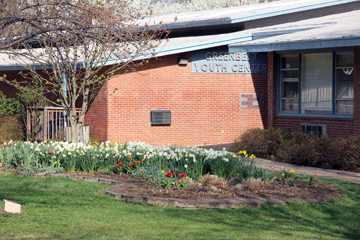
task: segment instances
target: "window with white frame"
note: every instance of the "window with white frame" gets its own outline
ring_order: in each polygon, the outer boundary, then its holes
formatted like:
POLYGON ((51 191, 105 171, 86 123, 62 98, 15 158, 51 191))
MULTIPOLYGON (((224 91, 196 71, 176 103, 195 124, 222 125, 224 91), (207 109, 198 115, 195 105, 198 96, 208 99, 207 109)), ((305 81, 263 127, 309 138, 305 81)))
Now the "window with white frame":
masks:
POLYGON ((354 73, 354 52, 339 52, 337 53, 318 53, 295 55, 283 55, 280 59, 280 113, 312 115, 353 115, 353 103, 354 89, 353 85, 354 73))

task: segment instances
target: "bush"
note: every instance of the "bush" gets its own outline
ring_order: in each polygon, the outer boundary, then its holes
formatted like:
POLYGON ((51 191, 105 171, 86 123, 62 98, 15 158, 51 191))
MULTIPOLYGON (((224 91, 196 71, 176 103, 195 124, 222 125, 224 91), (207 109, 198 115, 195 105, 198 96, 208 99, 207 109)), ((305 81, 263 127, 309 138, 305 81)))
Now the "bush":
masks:
POLYGON ((345 138, 333 138, 326 136, 320 137, 310 134, 291 132, 279 129, 271 129, 267 130, 259 129, 251 129, 238 138, 230 149, 235 152, 245 150, 254 153, 257 157, 268 158, 272 155, 275 157, 275 160, 285 162, 301 165, 341 170, 360 171, 360 136, 353 136, 345 138))
POLYGON ((0 118, 2 118, 10 116, 21 113, 22 107, 21 105, 16 99, 12 98, 8 98, 4 95, 2 91, 0 91, 0 118))
POLYGON ((231 146, 231 150, 234 152, 245 150, 253 154, 258 157, 265 158, 270 158, 271 155, 276 155, 276 151, 287 141, 291 138, 291 134, 288 131, 280 129, 274 129, 264 130, 259 128, 255 128, 246 131, 243 135, 236 139, 234 144, 231 146))
POLYGON ((0 117, 0 145, 4 144, 4 142, 8 142, 10 140, 24 140, 25 138, 25 134, 23 122, 21 118, 23 117, 19 114, 16 114, 16 115, 4 117, 0 117))

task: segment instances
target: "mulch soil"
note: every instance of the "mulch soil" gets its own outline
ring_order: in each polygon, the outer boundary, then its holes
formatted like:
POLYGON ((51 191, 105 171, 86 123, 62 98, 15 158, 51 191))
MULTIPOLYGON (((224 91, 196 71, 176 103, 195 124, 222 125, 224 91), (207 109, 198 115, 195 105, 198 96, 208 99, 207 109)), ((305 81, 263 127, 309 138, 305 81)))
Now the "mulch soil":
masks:
MULTIPOLYGON (((105 175, 98 173, 69 173, 70 175, 85 176, 90 176, 100 178, 111 179, 121 181, 120 188, 122 193, 128 195, 150 196, 168 198, 174 198, 199 200, 240 199, 273 199, 277 200, 292 199, 297 199, 306 200, 310 199, 321 200, 329 200, 339 195, 343 192, 331 185, 320 182, 320 181, 310 187, 309 183, 304 179, 297 178, 295 187, 287 183, 283 185, 280 180, 280 176, 271 183, 267 184, 259 184, 250 188, 245 187, 241 188, 227 184, 220 185, 222 184, 212 184, 203 180, 201 184, 189 185, 187 189, 181 189, 179 190, 175 188, 167 189, 162 188, 149 184, 146 178, 135 178, 130 175, 122 174, 124 175, 114 174, 105 175)), ((234 179, 230 179, 227 183, 231 182, 234 179)))

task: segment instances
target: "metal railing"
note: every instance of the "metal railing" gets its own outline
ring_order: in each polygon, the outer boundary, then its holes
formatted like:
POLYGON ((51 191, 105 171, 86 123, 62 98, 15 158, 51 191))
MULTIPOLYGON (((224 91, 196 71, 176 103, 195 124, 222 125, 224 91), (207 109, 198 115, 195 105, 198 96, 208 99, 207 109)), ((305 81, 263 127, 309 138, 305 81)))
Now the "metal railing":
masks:
MULTIPOLYGON (((62 141, 66 140, 66 127, 69 127, 71 125, 64 108, 60 107, 36 107, 34 108, 28 108, 27 111, 27 140, 37 141, 54 140, 62 141)), ((82 109, 76 109, 77 117, 80 113, 82 109)))

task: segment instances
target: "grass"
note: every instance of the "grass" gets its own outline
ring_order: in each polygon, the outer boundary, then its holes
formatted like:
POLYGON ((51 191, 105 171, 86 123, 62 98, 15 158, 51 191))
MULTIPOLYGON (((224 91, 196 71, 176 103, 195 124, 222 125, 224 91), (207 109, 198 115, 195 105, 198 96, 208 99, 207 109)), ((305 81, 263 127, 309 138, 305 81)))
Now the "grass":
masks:
POLYGON ((322 181, 336 185, 343 189, 346 194, 329 203, 280 205, 276 207, 266 206, 259 208, 245 208, 233 210, 189 210, 177 208, 164 208, 156 206, 148 206, 120 201, 106 196, 105 191, 111 187, 110 185, 80 181, 66 178, 50 178, 20 177, 8 173, 0 172, 0 200, 6 199, 18 202, 22 205, 22 214, 14 214, 0 212, 0 239, 135 239, 336 239, 340 238, 355 239, 360 239, 360 185, 343 181, 322 179, 322 181))

